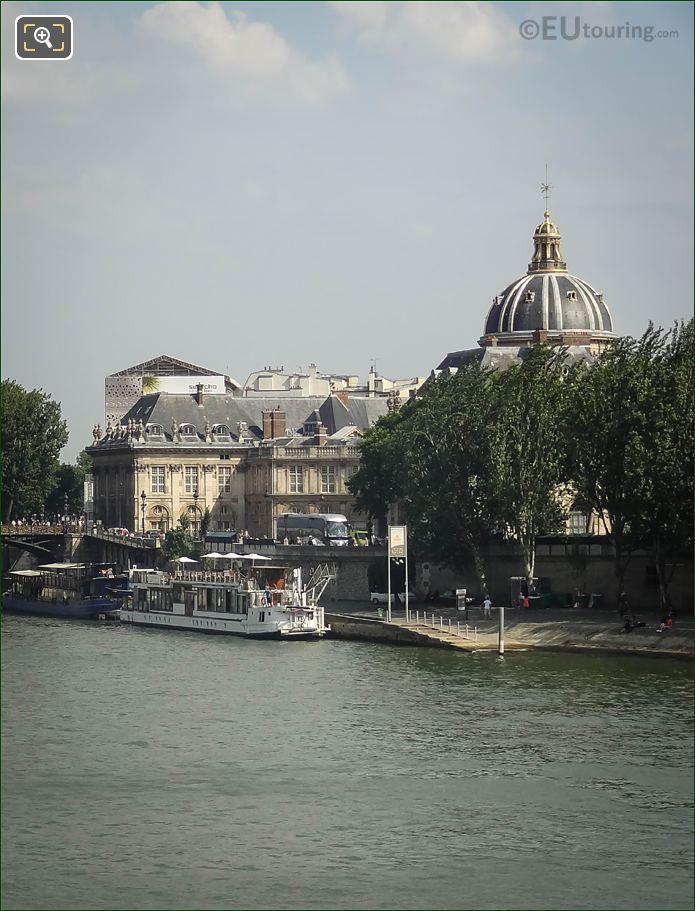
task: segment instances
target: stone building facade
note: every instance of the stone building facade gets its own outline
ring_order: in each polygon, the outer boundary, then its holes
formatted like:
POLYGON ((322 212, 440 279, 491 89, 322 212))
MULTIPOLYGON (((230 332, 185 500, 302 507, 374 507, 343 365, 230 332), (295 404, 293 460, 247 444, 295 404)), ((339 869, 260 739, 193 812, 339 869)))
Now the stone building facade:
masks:
POLYGON ((142 396, 118 424, 108 424, 104 432, 96 424, 93 444, 86 450, 93 460, 94 492, 94 518, 107 527, 125 527, 132 531, 165 531, 175 526, 182 515, 187 515, 196 530, 208 509, 211 531, 248 531, 254 537, 275 537, 277 515, 283 512, 341 512, 358 525, 366 521, 357 514, 346 483, 359 464, 359 445, 363 432, 395 403, 382 398, 351 398, 344 391, 323 399, 310 397, 274 399, 228 395, 206 395, 200 386, 195 395, 158 393, 142 396))

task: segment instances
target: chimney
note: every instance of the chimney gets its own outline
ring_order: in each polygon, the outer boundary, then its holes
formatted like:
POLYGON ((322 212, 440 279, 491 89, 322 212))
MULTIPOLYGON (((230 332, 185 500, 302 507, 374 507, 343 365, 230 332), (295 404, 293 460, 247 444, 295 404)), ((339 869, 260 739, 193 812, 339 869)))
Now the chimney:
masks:
POLYGON ((271 413, 271 429, 273 438, 277 438, 284 437, 286 433, 286 414, 279 407, 271 413))
POLYGON ((321 447, 325 445, 327 440, 327 434, 325 425, 322 423, 318 423, 317 428, 316 441, 318 446, 321 447))
POLYGON ((335 393, 336 396, 347 409, 349 406, 349 393, 345 390, 340 390, 335 393))
POLYGON ((272 439, 273 438, 273 422, 272 411, 263 411, 262 415, 263 433, 263 440, 272 439))
POLYGON ((198 406, 202 406, 203 402, 203 393, 204 385, 201 383, 197 383, 196 388, 195 399, 198 405, 198 406))

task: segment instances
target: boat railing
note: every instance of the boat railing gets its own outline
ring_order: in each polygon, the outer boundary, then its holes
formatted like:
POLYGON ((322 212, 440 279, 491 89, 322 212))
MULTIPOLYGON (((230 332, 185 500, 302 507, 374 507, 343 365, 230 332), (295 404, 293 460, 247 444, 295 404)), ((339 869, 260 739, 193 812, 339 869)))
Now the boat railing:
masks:
POLYGON ((240 573, 232 570, 226 571, 193 571, 179 570, 174 573, 172 578, 177 581, 196 582, 233 583, 239 583, 242 578, 240 573))

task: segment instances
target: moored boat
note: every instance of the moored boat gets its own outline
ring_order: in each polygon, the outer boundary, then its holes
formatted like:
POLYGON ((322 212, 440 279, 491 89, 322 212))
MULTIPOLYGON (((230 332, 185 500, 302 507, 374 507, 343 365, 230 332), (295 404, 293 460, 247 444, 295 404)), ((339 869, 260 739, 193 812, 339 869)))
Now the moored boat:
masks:
POLYGON ((302 585, 301 570, 278 566, 255 567, 246 574, 239 572, 177 572, 172 574, 154 570, 131 570, 132 595, 123 606, 119 617, 122 623, 167 629, 234 635, 250 638, 291 640, 322 637, 329 630, 324 621, 324 609, 317 603, 327 584, 334 576, 326 564, 317 568, 306 587, 302 585))
POLYGON ((6 575, 10 586, 3 592, 3 611, 61 618, 82 619, 117 618, 123 596, 127 594, 128 578, 124 575, 115 575, 113 564, 50 563, 42 565, 35 569, 11 571, 6 575))

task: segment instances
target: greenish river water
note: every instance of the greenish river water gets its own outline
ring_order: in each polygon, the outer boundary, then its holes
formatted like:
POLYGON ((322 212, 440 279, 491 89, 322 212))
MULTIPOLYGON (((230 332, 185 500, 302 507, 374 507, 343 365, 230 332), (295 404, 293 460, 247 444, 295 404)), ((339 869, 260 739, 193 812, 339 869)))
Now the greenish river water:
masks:
POLYGON ((2 877, 2 908, 90 909, 291 908, 692 908, 692 673, 689 663, 667 660, 526 652, 494 656, 336 641, 277 643, 8 616, 2 623, 2 877))

